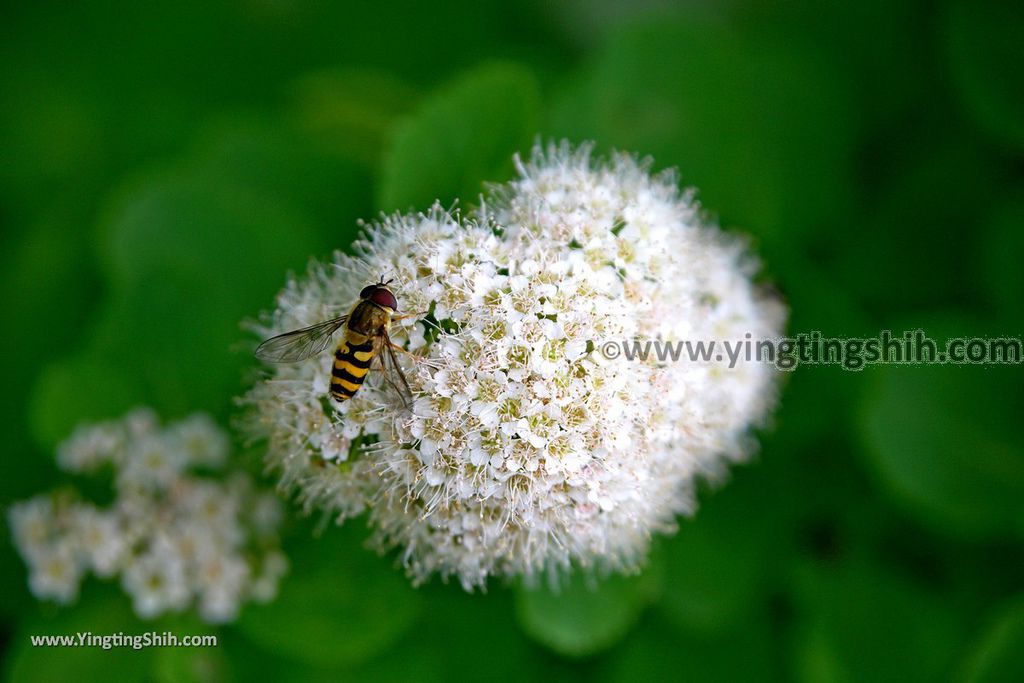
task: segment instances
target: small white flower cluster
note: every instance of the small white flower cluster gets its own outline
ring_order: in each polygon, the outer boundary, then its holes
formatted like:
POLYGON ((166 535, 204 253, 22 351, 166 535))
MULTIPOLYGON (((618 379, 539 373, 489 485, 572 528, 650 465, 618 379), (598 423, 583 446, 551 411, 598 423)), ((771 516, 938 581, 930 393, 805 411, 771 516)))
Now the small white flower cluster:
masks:
POLYGON ((67 604, 76 600, 82 580, 88 571, 103 579, 119 575, 124 590, 131 596, 136 613, 144 618, 181 611, 196 603, 201 618, 214 623, 233 621, 245 600, 267 601, 275 597, 279 581, 288 567, 276 534, 282 517, 280 502, 272 493, 259 491, 247 475, 235 472, 224 483, 193 474, 192 470, 221 470, 230 449, 227 436, 208 416, 197 414, 162 430, 153 412, 140 408, 115 421, 80 427, 58 449, 58 464, 68 472, 84 474, 111 468, 114 478, 115 500, 106 508, 98 507, 70 489, 61 489, 12 506, 8 518, 16 546, 30 568, 29 584, 34 596, 67 604))
POLYGON ((367 511, 378 549, 400 548, 401 562, 417 584, 435 574, 457 578, 467 590, 484 586, 489 575, 535 577, 574 564, 606 570, 631 570, 645 557, 652 531, 672 531, 676 514, 693 512, 695 478, 721 475, 726 464, 750 453, 749 428, 762 422, 774 401, 776 374, 771 365, 741 364, 732 369, 717 364, 608 361, 594 350, 602 341, 640 338, 672 340, 771 338, 781 336, 785 309, 750 281, 758 266, 740 242, 704 220, 690 193, 680 194, 673 174, 650 175, 646 164, 624 154, 593 163, 587 147, 574 151, 565 145, 536 151, 512 182, 492 189, 473 213, 458 217, 435 206, 428 214, 393 216, 368 227, 353 256, 338 253, 331 265, 313 264, 306 277, 288 283, 270 320, 255 330, 264 337, 340 315, 364 285, 390 277, 403 312, 430 311, 429 325, 416 317, 393 324, 390 336, 421 359, 398 354, 416 398, 412 411, 403 410, 389 384, 373 376, 352 400, 339 404, 326 400, 332 360, 330 353, 296 364, 278 366, 246 396, 253 407, 250 434, 268 440, 268 459, 309 508, 323 508, 342 519, 367 511))

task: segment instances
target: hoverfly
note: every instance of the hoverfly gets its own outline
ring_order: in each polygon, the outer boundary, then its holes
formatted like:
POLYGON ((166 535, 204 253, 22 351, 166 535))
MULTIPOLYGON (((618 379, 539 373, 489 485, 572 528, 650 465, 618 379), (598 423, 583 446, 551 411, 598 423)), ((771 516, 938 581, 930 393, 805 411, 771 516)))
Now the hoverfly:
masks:
POLYGON ((398 308, 397 299, 382 277, 380 282, 369 285, 360 292, 359 300, 349 314, 275 336, 262 342, 255 351, 256 357, 267 362, 284 363, 298 362, 322 353, 329 345, 335 332, 344 325, 345 331, 335 350, 330 389, 330 396, 340 402, 350 400, 362 385, 375 360, 379 358, 385 379, 397 393, 406 407, 411 406, 411 389, 395 357, 395 350, 406 351, 389 340, 388 330, 398 308))

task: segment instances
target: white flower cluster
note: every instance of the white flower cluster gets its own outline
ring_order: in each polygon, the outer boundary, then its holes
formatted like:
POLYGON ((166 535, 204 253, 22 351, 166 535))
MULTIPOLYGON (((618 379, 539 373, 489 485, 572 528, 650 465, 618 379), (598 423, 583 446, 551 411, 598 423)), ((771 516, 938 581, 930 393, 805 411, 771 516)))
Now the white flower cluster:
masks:
POLYGON ((93 473, 110 467, 114 476, 115 500, 106 508, 99 507, 66 488, 12 506, 9 521, 17 548, 29 566, 30 589, 36 597, 68 604, 77 598, 81 582, 88 571, 103 579, 119 575, 123 588, 131 596, 136 613, 145 619, 183 610, 195 603, 203 619, 218 623, 234 620, 244 600, 270 601, 288 565, 278 546, 277 531, 282 515, 280 502, 272 493, 258 491, 247 475, 235 472, 223 483, 189 473, 194 469, 220 470, 227 461, 228 437, 205 415, 197 414, 162 430, 153 412, 141 408, 116 421, 81 427, 58 450, 58 464, 71 473, 93 473))
POLYGON ((473 213, 459 217, 435 207, 428 214, 393 216, 370 227, 352 256, 338 252, 332 265, 313 264, 305 277, 288 283, 269 322, 255 330, 265 337, 336 316, 353 303, 358 292, 381 275, 390 279, 403 312, 430 311, 429 325, 418 316, 392 324, 391 337, 420 358, 398 354, 416 398, 412 411, 403 410, 389 384, 373 376, 352 400, 339 404, 326 400, 332 360, 330 352, 298 364, 276 366, 249 394, 251 435, 268 440, 268 460, 308 506, 336 513, 340 521, 368 509, 376 545, 382 550, 397 548, 407 572, 416 584, 435 574, 457 578, 467 590, 485 585, 488 575, 535 577, 570 565, 627 571, 644 558, 653 531, 672 531, 676 514, 693 512, 695 478, 722 474, 725 464, 749 454, 749 428, 762 422, 775 399, 775 369, 750 362, 730 369, 719 364, 609 361, 594 350, 602 341, 772 338, 781 336, 785 309, 750 281, 757 267, 740 241, 705 221, 690 193, 680 193, 673 174, 650 175, 646 163, 621 154, 606 162, 592 162, 588 147, 573 151, 565 144, 535 152, 512 182, 492 189, 473 213))

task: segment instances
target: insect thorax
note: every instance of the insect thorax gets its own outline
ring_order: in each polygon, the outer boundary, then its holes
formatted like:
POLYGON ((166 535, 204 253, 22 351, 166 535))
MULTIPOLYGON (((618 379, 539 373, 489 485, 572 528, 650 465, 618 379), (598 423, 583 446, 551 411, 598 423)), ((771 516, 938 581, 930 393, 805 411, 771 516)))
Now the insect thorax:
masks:
POLYGON ((361 300, 353 309, 347 323, 347 330, 366 337, 376 337, 385 333, 390 323, 390 315, 388 311, 366 300, 361 300))

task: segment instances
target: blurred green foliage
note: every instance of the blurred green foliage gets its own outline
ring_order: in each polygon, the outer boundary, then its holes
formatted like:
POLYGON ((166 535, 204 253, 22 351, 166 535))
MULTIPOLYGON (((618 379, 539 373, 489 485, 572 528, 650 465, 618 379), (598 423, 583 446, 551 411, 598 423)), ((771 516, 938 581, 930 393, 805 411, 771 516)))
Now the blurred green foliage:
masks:
MULTIPOLYGON (((150 404, 168 418, 203 408, 227 423, 252 365, 239 321, 269 307, 287 272, 352 242, 360 219, 385 210, 474 201, 485 181, 502 181, 534 139, 562 137, 654 156, 657 169, 674 166, 726 228, 748 231, 792 309, 790 329, 846 336, 923 327, 937 335, 1022 335, 1024 227, 1024 12, 1018 2, 931 1, 659 3, 569 2, 321 3, 240 2, 7 3, 0 13, 0 298, 5 307, 0 408, 7 455, 0 460, 0 506, 59 481, 52 449, 80 420, 112 416, 135 404, 150 404)), ((392 564, 365 551, 359 522, 317 535, 307 521, 291 520, 285 543, 294 564, 277 603, 248 607, 213 650, 32 649, 27 634, 205 629, 189 617, 142 624, 115 587, 91 581, 74 609, 37 604, 28 596, 24 570, 5 535, 0 544, 0 638, 6 644, 3 674, 12 681, 412 680, 1020 681, 1024 670, 1024 387, 1021 368, 870 368, 858 373, 817 366, 788 376, 779 411, 754 463, 736 469, 728 486, 701 491, 702 510, 673 537, 659 539, 645 573, 588 587, 580 576, 560 594, 494 584, 485 596, 437 583, 413 590, 392 564)))

